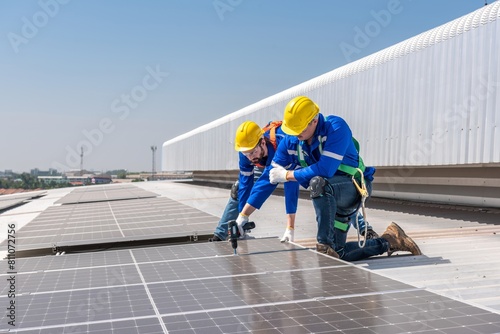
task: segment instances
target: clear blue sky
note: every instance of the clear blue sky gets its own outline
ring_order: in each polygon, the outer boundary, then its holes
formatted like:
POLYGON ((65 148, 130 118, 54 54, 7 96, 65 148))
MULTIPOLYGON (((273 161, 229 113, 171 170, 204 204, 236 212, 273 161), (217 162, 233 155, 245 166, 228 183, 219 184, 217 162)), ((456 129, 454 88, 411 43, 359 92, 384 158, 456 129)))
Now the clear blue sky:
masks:
POLYGON ((0 171, 10 169, 20 172, 36 168, 43 170, 79 168, 79 152, 83 145, 85 152, 84 165, 86 169, 103 170, 123 168, 130 171, 151 170, 151 145, 157 145, 156 168, 160 171, 161 149, 163 142, 274 94, 476 10, 484 6, 485 0, 361 0, 357 1, 309 0, 44 0, 35 1, 2 0, 0 4, 0 171))

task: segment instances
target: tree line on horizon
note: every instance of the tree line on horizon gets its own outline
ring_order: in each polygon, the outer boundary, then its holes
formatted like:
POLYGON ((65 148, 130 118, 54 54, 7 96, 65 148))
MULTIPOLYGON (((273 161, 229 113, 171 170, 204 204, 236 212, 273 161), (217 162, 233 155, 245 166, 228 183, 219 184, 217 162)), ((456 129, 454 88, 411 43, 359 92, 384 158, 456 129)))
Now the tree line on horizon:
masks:
POLYGON ((32 189, 30 190, 39 189, 50 189, 68 187, 73 185, 67 183, 58 183, 52 180, 47 182, 40 180, 35 176, 28 173, 23 173, 19 174, 13 173, 7 177, 0 178, 0 189, 32 189))

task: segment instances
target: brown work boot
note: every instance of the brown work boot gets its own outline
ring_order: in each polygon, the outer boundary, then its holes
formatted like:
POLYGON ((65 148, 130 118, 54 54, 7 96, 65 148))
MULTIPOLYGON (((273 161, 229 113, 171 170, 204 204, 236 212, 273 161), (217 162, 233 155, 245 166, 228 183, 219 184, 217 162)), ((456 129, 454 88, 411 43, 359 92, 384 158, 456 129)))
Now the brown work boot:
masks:
POLYGON ((316 246, 316 250, 317 252, 325 254, 335 258, 339 258, 339 255, 335 252, 333 248, 328 245, 319 243, 317 243, 316 246))
POLYGON ((405 251, 410 252, 414 255, 420 255, 422 254, 419 248, 415 242, 409 237, 406 234, 401 227, 399 227, 396 223, 392 222, 387 228, 381 237, 389 242, 388 256, 391 256, 392 253, 398 251, 405 251))

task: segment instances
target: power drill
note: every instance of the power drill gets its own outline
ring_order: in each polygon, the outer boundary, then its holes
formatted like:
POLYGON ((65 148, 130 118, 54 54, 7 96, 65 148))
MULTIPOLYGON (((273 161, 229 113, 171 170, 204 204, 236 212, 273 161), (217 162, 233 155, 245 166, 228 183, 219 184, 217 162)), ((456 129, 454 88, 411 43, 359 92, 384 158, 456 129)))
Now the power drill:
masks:
MULTIPOLYGON (((230 236, 231 243, 235 256, 237 253, 237 242, 240 235, 237 223, 233 220, 228 223, 228 228, 230 236)), ((254 222, 248 222, 243 225, 243 229, 246 233, 252 229, 256 227, 254 222)))

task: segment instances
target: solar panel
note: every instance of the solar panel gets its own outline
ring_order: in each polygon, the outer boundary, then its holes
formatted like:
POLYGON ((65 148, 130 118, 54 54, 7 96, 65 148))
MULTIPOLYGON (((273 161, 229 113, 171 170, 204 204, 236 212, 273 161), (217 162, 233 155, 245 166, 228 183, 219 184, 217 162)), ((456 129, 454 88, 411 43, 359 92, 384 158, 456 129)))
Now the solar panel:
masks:
POLYGON ((26 200, 22 198, 21 199, 17 198, 17 199, 4 200, 0 201, 0 211, 16 206, 24 202, 26 200))
POLYGON ((29 199, 37 197, 40 197, 46 194, 46 191, 30 191, 26 192, 18 193, 14 194, 2 195, 0 197, 0 202, 1 202, 5 200, 18 199, 29 199))
POLYGON ((28 200, 38 197, 42 196, 47 192, 28 192, 26 193, 21 193, 17 194, 5 195, 0 196, 0 211, 17 206, 18 205, 23 203, 28 200))
POLYGON ((198 235, 207 235, 212 233, 219 219, 216 217, 176 201, 163 197, 91 203, 70 204, 49 207, 19 231, 17 235, 17 250, 21 251, 57 247, 97 244, 163 238, 187 237, 198 235))
POLYGON ((120 184, 118 185, 95 185, 76 188, 62 198, 55 202, 57 204, 71 204, 93 202, 109 201, 131 199, 155 197, 159 195, 154 193, 132 185, 126 185, 120 184))
MULTIPOLYGON (((281 244, 276 238, 239 241, 239 256, 235 256, 228 242, 189 244, 18 259, 17 323, 14 331, 27 333, 304 333, 500 333, 500 315, 399 282, 339 260, 290 244, 281 244)), ((7 329, 7 314, 1 314, 0 328, 7 329)), ((7 303, 5 288, 0 297, 0 303, 7 303)))

